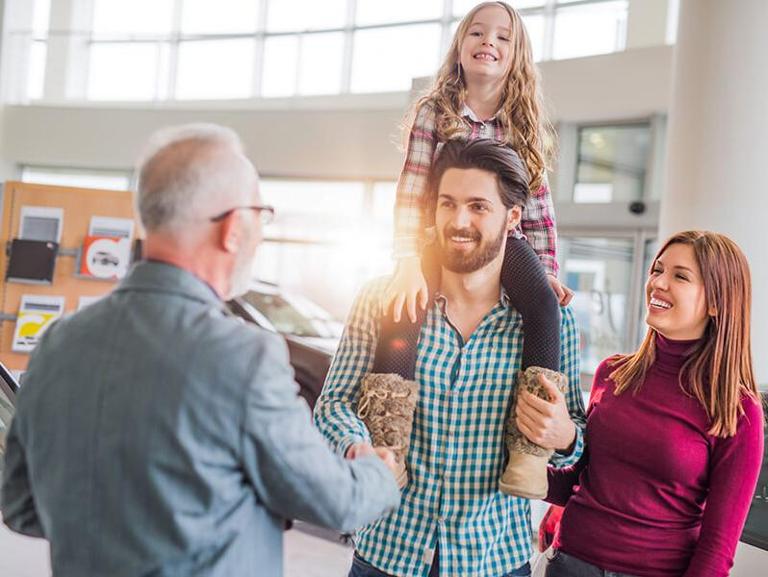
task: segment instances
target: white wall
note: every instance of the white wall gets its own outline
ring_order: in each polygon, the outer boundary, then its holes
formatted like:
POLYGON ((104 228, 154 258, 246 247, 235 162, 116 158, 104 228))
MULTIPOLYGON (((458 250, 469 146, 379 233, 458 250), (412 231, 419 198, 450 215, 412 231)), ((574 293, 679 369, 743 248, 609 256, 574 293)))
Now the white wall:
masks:
POLYGON ((20 164, 27 163, 72 166, 115 168, 132 166, 137 154, 151 132, 163 126, 189 122, 214 122, 230 126, 241 135, 249 152, 262 173, 276 175, 331 177, 359 177, 366 176, 391 178, 398 168, 399 155, 391 143, 406 100, 403 95, 401 106, 383 110, 342 110, 318 112, 311 110, 197 110, 56 107, 42 106, 7 106, 2 135, 7 160, 20 164))
MULTIPOLYGON (((2 127, 3 156, 8 163, 113 168, 130 167, 147 136, 155 129, 166 125, 196 121, 218 122, 233 127, 243 138, 247 148, 262 174, 274 176, 294 176, 396 179, 402 164, 400 124, 408 105, 408 95, 401 93, 390 95, 362 95, 333 99, 311 99, 290 102, 291 109, 277 108, 289 102, 187 105, 183 109, 167 106, 138 107, 53 105, 6 106, 2 127)), ((555 119, 573 121, 598 121, 644 117, 667 110, 671 71, 672 48, 664 46, 632 50, 603 56, 542 63, 541 68, 547 100, 555 119)))
POLYGON ((765 109, 768 96, 768 77, 765 73, 765 56, 768 52, 768 40, 764 32, 764 24, 768 16, 768 4, 763 0, 745 0, 727 5, 715 0, 683 0, 674 89, 668 136, 668 164, 667 193, 662 202, 660 233, 665 236, 675 231, 693 228, 709 229, 729 235, 744 251, 750 263, 753 287, 752 336, 756 377, 760 383, 768 383, 768 360, 763 352, 768 345, 768 308, 764 296, 768 291, 768 262, 765 257, 766 241, 764 231, 765 217, 768 212, 768 196, 763 192, 768 178, 768 116, 765 109))

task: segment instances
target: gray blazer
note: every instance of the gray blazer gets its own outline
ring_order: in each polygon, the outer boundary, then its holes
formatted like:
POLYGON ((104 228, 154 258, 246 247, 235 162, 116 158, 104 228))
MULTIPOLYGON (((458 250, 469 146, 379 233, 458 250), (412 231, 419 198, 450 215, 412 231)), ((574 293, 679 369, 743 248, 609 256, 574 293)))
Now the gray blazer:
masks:
POLYGON ((17 412, 9 432, 2 492, 2 519, 12 530, 50 540, 52 569, 56 577, 120 576, 282 576, 283 518, 294 518, 345 531, 368 523, 399 505, 399 492, 390 472, 377 457, 347 461, 334 454, 311 425, 309 408, 298 398, 285 344, 279 336, 255 328, 229 315, 211 288, 192 274, 164 263, 140 262, 116 291, 88 308, 51 326, 34 352, 18 400, 17 412))

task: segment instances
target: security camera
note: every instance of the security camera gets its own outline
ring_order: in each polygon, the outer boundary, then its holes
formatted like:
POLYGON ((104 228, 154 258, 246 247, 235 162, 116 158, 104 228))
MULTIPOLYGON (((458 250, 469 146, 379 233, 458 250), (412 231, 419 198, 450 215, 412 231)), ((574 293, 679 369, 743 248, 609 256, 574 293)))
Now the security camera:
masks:
POLYGON ((642 201, 634 201, 629 204, 629 210, 632 214, 639 215, 643 214, 646 210, 646 204, 642 201))

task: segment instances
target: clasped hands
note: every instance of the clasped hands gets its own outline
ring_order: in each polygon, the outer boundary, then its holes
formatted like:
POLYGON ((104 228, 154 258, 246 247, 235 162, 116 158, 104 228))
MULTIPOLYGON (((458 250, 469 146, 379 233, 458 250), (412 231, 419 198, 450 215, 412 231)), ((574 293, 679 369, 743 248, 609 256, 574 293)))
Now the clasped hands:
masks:
POLYGON ((349 460, 354 460, 361 457, 374 456, 378 456, 396 477, 398 473, 398 468, 394 454, 390 449, 383 447, 374 447, 368 443, 355 443, 348 448, 345 454, 345 458, 349 460))

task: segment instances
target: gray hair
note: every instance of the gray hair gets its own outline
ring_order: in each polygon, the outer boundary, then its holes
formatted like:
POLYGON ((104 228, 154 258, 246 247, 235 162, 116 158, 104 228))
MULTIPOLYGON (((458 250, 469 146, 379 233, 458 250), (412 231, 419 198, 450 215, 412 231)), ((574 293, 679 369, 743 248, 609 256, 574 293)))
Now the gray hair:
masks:
POLYGON ((244 155, 240 139, 233 130, 215 124, 191 124, 162 129, 153 134, 137 168, 138 180, 136 200, 137 209, 143 225, 148 232, 159 230, 179 230, 204 218, 211 217, 239 204, 248 204, 249 186, 255 185, 256 174, 253 167, 244 155))

